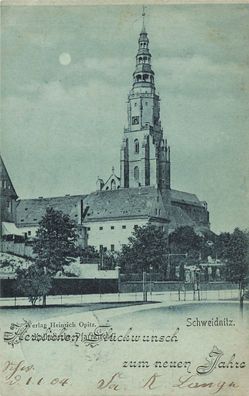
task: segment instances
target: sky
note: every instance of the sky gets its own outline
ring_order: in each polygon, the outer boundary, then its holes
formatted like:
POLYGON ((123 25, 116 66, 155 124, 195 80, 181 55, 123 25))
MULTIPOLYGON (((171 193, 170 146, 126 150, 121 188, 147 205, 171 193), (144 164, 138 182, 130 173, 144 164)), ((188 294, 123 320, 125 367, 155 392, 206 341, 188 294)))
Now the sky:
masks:
MULTIPOLYGON (((142 22, 141 6, 2 6, 2 85, 1 90, 2 114, 1 153, 19 198, 25 198, 57 196, 68 194, 85 194, 96 190, 97 177, 108 178, 113 167, 119 175, 119 158, 123 129, 127 122, 126 106, 127 96, 131 87, 137 49, 137 41, 142 22)), ((171 162, 172 188, 197 194, 200 200, 207 201, 210 213, 211 228, 216 232, 231 231, 236 227, 248 228, 249 224, 249 55, 249 5, 160 5, 147 7, 146 24, 149 38, 156 87, 161 99, 161 122, 171 150, 171 162)))

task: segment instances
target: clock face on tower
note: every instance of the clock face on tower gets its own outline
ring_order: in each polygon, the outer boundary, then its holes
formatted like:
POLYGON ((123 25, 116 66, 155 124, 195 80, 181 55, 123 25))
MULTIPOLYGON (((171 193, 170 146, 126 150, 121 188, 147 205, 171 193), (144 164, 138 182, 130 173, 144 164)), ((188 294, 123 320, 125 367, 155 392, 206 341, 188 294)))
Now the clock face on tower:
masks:
POLYGON ((139 123, 139 116, 133 116, 132 119, 132 125, 138 125, 139 123))

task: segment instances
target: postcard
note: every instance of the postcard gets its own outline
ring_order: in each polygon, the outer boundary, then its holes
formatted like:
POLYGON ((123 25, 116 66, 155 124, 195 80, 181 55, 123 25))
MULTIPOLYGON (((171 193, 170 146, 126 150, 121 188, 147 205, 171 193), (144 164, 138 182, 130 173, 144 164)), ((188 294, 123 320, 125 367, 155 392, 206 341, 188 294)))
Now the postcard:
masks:
POLYGON ((244 396, 248 395, 249 361, 248 334, 249 326, 249 231, 248 126, 249 78, 248 67, 249 9, 247 2, 103 2, 59 1, 3 1, 1 7, 2 87, 1 91, 2 117, 0 171, 1 219, 0 226, 0 290, 1 396, 85 396, 138 396, 142 395, 161 396, 244 396))

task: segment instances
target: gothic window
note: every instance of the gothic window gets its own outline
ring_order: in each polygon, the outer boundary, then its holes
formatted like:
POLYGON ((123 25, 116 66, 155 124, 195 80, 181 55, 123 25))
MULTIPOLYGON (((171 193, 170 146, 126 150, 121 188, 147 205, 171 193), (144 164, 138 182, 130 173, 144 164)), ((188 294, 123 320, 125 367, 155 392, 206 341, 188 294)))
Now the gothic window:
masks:
POLYGON ((132 119, 132 125, 138 125, 139 123, 139 116, 133 116, 132 119))
POLYGON ((115 190, 116 188, 116 181, 113 179, 112 178, 111 185, 111 190, 115 190))
POLYGON ((12 213, 11 212, 11 208, 12 210, 11 205, 11 201, 7 201, 7 206, 8 212, 12 213))
POLYGON ((138 139, 135 139, 134 142, 134 150, 137 155, 139 152, 139 143, 138 139))
POLYGON ((134 177, 135 181, 139 182, 139 168, 136 166, 134 169, 134 177))

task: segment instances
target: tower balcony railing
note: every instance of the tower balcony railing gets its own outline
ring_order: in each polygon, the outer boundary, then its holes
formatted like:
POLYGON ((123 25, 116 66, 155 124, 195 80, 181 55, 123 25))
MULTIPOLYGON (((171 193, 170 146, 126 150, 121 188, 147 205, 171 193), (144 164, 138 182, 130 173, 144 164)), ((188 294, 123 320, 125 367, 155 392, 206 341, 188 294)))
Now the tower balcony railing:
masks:
POLYGON ((149 92, 145 93, 130 93, 128 97, 128 99, 133 98, 147 97, 151 97, 152 94, 153 96, 153 92, 149 92))

